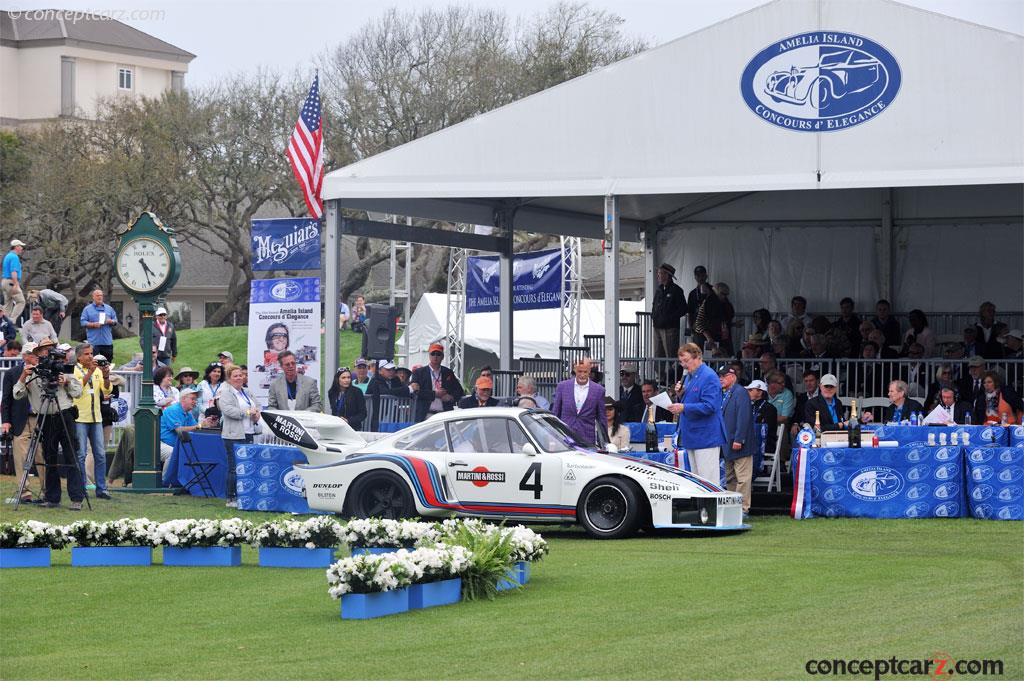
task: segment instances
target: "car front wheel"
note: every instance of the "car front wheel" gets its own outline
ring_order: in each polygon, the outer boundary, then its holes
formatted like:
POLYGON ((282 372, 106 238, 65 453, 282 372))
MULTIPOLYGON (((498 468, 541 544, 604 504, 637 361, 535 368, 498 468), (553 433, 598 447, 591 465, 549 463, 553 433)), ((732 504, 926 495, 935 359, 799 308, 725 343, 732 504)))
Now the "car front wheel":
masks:
POLYGON ((372 517, 396 520, 415 517, 416 511, 412 496, 407 484, 395 473, 388 471, 375 471, 364 475, 356 480, 349 494, 348 505, 349 516, 363 518, 372 517))
POLYGON ((609 477, 596 479, 588 485, 581 495, 577 511, 580 521, 587 533, 596 538, 609 539, 616 539, 630 536, 636 532, 641 516, 640 500, 635 488, 629 483, 621 479, 609 477))

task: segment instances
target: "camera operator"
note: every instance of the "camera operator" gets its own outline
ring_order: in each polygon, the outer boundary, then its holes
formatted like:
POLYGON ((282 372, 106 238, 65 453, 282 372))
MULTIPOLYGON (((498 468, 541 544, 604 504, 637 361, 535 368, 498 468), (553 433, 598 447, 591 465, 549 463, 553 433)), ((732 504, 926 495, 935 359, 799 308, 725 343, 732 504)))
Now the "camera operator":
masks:
MULTIPOLYGON (((36 343, 26 343, 21 350, 22 362, 16 363, 6 370, 3 381, 3 393, 0 402, 0 415, 2 439, 11 441, 16 475, 19 483, 23 472, 24 465, 36 419, 27 402, 13 399, 13 387, 22 373, 25 366, 35 366, 37 359, 33 352, 36 343)), ((39 503, 45 498, 43 480, 44 462, 41 449, 36 451, 35 462, 38 466, 40 485, 39 503)), ((21 499, 21 503, 30 503, 34 500, 27 487, 21 499)))
POLYGON ((43 428, 41 444, 46 462, 45 498, 44 507, 59 507, 61 498, 60 474, 62 468, 66 471, 68 494, 71 501, 70 510, 81 510, 85 492, 84 481, 76 461, 74 439, 71 435, 74 431, 74 400, 82 395, 82 385, 74 376, 69 374, 63 357, 58 354, 50 356, 55 344, 50 338, 45 338, 35 347, 34 354, 38 361, 35 366, 26 365, 13 388, 13 399, 20 400, 27 397, 34 413, 40 416, 47 415, 43 428), (44 403, 44 396, 53 398, 44 403))
POLYGON ((120 417, 113 405, 111 399, 119 397, 121 386, 125 385, 125 379, 116 373, 112 373, 110 360, 101 354, 95 354, 94 359, 105 381, 110 383, 111 389, 103 395, 101 402, 101 410, 104 442, 110 441, 113 425, 120 417))
POLYGON ((112 499, 106 490, 106 455, 101 408, 103 398, 110 393, 112 387, 108 379, 98 367, 93 355, 93 346, 88 343, 81 343, 75 349, 76 363, 73 376, 80 381, 83 388, 81 396, 74 401, 77 412, 76 426, 78 445, 77 459, 82 476, 86 479, 86 467, 87 451, 91 445, 93 459, 93 466, 96 489, 94 496, 99 499, 112 499))

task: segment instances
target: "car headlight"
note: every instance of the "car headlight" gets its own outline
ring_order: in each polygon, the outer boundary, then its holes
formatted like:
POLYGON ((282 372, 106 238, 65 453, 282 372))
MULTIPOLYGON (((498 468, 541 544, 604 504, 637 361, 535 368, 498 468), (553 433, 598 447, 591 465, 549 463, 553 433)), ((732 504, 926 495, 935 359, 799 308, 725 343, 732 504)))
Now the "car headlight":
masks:
POLYGON ((709 515, 707 509, 704 507, 702 507, 699 512, 699 515, 701 524, 707 524, 709 520, 709 515))

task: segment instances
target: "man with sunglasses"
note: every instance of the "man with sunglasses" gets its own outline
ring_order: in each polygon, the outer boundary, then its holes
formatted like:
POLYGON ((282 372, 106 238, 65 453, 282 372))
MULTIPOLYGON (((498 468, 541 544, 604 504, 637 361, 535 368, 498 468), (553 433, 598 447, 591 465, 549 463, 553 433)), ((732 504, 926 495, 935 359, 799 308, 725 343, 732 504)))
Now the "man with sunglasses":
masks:
POLYGON ((465 393, 461 384, 450 368, 441 365, 444 354, 444 347, 439 343, 432 343, 428 350, 429 364, 416 369, 412 374, 408 388, 410 394, 414 396, 414 422, 421 422, 433 414, 452 410, 465 393))

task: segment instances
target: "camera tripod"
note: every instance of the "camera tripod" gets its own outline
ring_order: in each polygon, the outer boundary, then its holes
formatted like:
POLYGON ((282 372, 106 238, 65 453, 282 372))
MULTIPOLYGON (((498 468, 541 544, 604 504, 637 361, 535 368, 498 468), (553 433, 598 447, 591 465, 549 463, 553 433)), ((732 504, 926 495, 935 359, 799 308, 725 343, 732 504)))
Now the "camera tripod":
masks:
MULTIPOLYGON (((82 477, 82 472, 78 464, 75 449, 75 439, 71 436, 66 422, 61 414, 56 392, 47 387, 43 394, 35 427, 26 454, 21 477, 15 496, 14 511, 19 507, 27 485, 29 471, 32 467, 42 438, 44 425, 51 419, 56 419, 60 425, 60 438, 58 445, 61 451, 61 463, 44 463, 47 469, 51 467, 68 469, 68 481, 72 475, 82 477), (48 413, 49 405, 55 409, 55 413, 48 413)), ((84 479, 81 480, 84 498, 90 512, 92 508, 84 479)), ((58 476, 57 485, 61 484, 58 476)), ((44 462, 47 455, 44 451, 44 462)))

